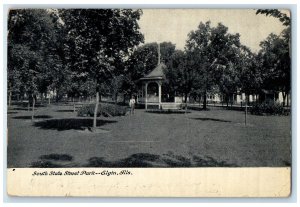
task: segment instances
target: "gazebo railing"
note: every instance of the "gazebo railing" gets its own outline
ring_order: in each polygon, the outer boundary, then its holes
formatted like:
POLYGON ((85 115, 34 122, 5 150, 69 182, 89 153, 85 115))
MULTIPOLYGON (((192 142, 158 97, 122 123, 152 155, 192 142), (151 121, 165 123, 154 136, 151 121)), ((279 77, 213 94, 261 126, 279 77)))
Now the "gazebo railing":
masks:
MULTIPOLYGON (((148 97, 147 99, 147 103, 159 103, 159 97, 155 96, 156 97, 148 97)), ((138 99, 138 103, 145 103, 146 102, 146 98, 144 97, 139 97, 138 99)))

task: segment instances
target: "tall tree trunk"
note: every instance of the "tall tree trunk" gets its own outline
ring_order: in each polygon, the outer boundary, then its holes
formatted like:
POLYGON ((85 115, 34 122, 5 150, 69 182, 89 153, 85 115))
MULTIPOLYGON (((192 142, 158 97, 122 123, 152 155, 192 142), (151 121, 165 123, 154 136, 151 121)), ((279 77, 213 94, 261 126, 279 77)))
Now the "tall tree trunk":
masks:
POLYGON ((245 97, 247 97, 247 103, 249 106, 250 100, 250 95, 249 94, 245 97))
POLYGON ((248 102, 249 96, 248 98, 246 93, 245 95, 246 96, 245 101, 245 127, 247 124, 247 112, 248 114, 247 109, 248 102))
POLYGON ((11 102, 12 92, 10 90, 9 95, 8 106, 10 107, 11 106, 11 102))
POLYGON ((31 100, 30 95, 28 95, 28 106, 27 104, 28 108, 27 106, 27 111, 30 111, 30 102, 31 104, 30 100, 31 102, 30 98, 31 100))
POLYGON ((289 93, 286 93, 287 103, 287 107, 290 105, 289 100, 289 93))
POLYGON ((125 106, 126 100, 126 94, 124 92, 123 97, 123 103, 125 106))
POLYGON ((114 104, 115 106, 114 113, 116 113, 117 103, 118 92, 117 94, 116 92, 114 99, 114 104))
POLYGON ((75 99, 76 98, 72 97, 73 107, 73 112, 76 112, 75 99))
POLYGON ((43 93, 40 93, 41 101, 42 106, 44 104, 43 93))
POLYGON ((225 97, 226 102, 226 106, 228 109, 229 105, 229 98, 228 94, 225 94, 226 99, 225 97))
POLYGON ((117 92, 114 96, 114 102, 116 106, 118 101, 118 99, 117 101, 118 97, 118 93, 117 92))
POLYGON ((221 98, 221 102, 223 108, 224 102, 224 95, 222 93, 221 98))
POLYGON ((34 116, 35 104, 35 98, 33 94, 32 97, 32 113, 31 120, 33 121, 34 120, 34 116))
POLYGON ((206 110, 207 108, 207 92, 205 91, 204 95, 203 98, 204 96, 203 105, 203 109, 206 110))
POLYGON ((199 97, 199 107, 201 107, 201 94, 199 97))
POLYGON ((99 101, 99 93, 97 90, 96 94, 96 98, 95 105, 94 113, 93 126, 94 130, 97 126, 97 116, 99 101))
POLYGON ((187 110, 187 99, 188 95, 189 94, 185 93, 185 113, 187 110))

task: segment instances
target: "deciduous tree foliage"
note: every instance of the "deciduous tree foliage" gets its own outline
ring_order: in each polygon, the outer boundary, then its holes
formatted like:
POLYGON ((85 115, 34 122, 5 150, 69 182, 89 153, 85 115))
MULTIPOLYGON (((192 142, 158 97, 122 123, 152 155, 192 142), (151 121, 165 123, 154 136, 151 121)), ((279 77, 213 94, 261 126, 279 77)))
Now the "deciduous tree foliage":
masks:
MULTIPOLYGON (((158 43, 150 43, 139 46, 145 39, 139 30, 138 20, 142 14, 142 10, 120 9, 63 9, 53 10, 31 9, 10 10, 8 21, 8 88, 9 106, 13 95, 20 97, 28 96, 34 107, 35 96, 39 93, 42 97, 50 91, 56 91, 58 99, 66 94, 71 97, 88 96, 96 95, 96 101, 95 110, 97 110, 100 95, 114 94, 115 100, 120 91, 128 97, 138 91, 138 80, 154 69, 158 63, 158 43)), ((168 42, 160 43, 161 61, 167 65, 166 75, 167 79, 163 89, 172 96, 181 95, 185 97, 185 103, 191 94, 204 98, 203 107, 206 108, 206 95, 210 92, 220 92, 228 104, 230 97, 239 90, 247 95, 258 94, 264 89, 283 92, 285 101, 290 91, 290 63, 290 28, 291 20, 289 16, 281 11, 274 9, 270 10, 257 10, 256 14, 261 14, 278 18, 286 27, 280 35, 271 34, 260 44, 261 48, 258 54, 252 53, 250 49, 240 43, 239 34, 230 34, 227 27, 220 23, 213 28, 210 22, 200 23, 197 29, 189 33, 184 51, 175 50, 175 44, 168 42)), ((94 117, 94 127, 96 127, 96 117, 94 117)))
POLYGON ((291 86, 290 81, 291 62, 290 58, 289 49, 289 42, 285 38, 278 36, 274 34, 270 34, 265 41, 261 42, 260 46, 262 48, 259 52, 259 56, 261 59, 262 66, 261 64, 263 83, 263 88, 270 90, 280 91, 283 93, 284 105, 287 94, 289 94, 291 86))
MULTIPOLYGON (((75 72, 78 77, 88 77, 94 80, 96 84, 96 97, 95 112, 98 108, 100 85, 106 81, 105 80, 114 78, 121 70, 124 70, 124 65, 122 65, 136 46, 143 41, 143 36, 139 31, 138 21, 142 13, 141 10, 121 9, 69 9, 67 10, 60 10, 59 14, 65 25, 67 32, 67 43, 65 44, 68 60, 69 67, 75 72)), ((96 127, 96 117, 97 113, 94 113, 94 127, 96 127)))
MULTIPOLYGON (((50 11, 39 9, 20 9, 16 10, 11 10, 9 14, 8 25, 8 84, 9 92, 14 92, 22 96, 26 93, 29 98, 33 101, 33 108, 34 106, 36 93, 42 93, 47 90, 48 86, 52 84, 52 80, 53 70, 60 70, 61 62, 57 54, 55 42, 56 42, 57 38, 55 27, 55 20, 50 11)), ((34 118, 34 109, 31 117, 34 118)), ((11 93, 9 95, 11 98, 11 93)))
POLYGON ((238 56, 239 54, 239 63, 237 64, 239 81, 240 85, 240 91, 245 93, 247 101, 248 101, 249 95, 255 95, 260 94, 262 85, 262 79, 261 62, 257 55, 257 54, 251 52, 250 49, 245 46, 243 46, 244 47, 241 47, 238 56))
POLYGON ((209 20, 208 22, 199 24, 198 29, 189 33, 186 45, 186 52, 188 56, 192 57, 190 63, 198 79, 197 82, 198 87, 202 88, 201 92, 204 98, 203 107, 205 110, 206 106, 206 97, 208 92, 213 89, 215 85, 219 86, 221 92, 227 96, 235 92, 238 86, 238 79, 236 70, 236 66, 239 61, 237 54, 241 46, 239 38, 239 34, 230 34, 227 27, 220 23, 215 27, 211 27, 209 20))
POLYGON ((287 100, 288 105, 288 94, 290 93, 291 83, 291 56, 290 52, 291 38, 291 20, 289 16, 281 11, 276 9, 257 10, 256 14, 264 14, 267 16, 272 16, 279 19, 283 24, 286 28, 282 31, 280 35, 271 34, 263 41, 260 44, 261 49, 258 54, 258 58, 260 59, 262 74, 263 83, 262 87, 265 89, 279 91, 283 92, 284 106, 287 100))
POLYGON ((277 9, 258 9, 256 12, 256 14, 263 14, 267 16, 272 16, 279 19, 285 27, 286 26, 290 26, 291 22, 291 20, 289 16, 287 14, 283 13, 277 9))

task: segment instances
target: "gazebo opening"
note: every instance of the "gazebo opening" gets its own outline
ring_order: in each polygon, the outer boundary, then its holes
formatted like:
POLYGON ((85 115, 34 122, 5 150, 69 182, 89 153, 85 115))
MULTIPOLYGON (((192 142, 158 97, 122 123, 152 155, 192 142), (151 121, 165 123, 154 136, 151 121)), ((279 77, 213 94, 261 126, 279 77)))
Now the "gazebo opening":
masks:
POLYGON ((151 103, 158 103, 159 101, 159 85, 155 82, 150 82, 148 85, 147 92, 148 96, 147 99, 148 97, 148 102, 151 103))

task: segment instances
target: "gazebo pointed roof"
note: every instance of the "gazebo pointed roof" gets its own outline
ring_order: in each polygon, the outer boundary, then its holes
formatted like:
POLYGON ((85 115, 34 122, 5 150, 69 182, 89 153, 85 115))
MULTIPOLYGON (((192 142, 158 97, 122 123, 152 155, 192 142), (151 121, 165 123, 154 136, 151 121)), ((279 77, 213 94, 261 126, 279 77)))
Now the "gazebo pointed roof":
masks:
POLYGON ((164 63, 161 63, 157 65, 150 73, 146 75, 142 78, 139 80, 158 80, 163 79, 165 78, 164 71, 167 67, 164 63))

